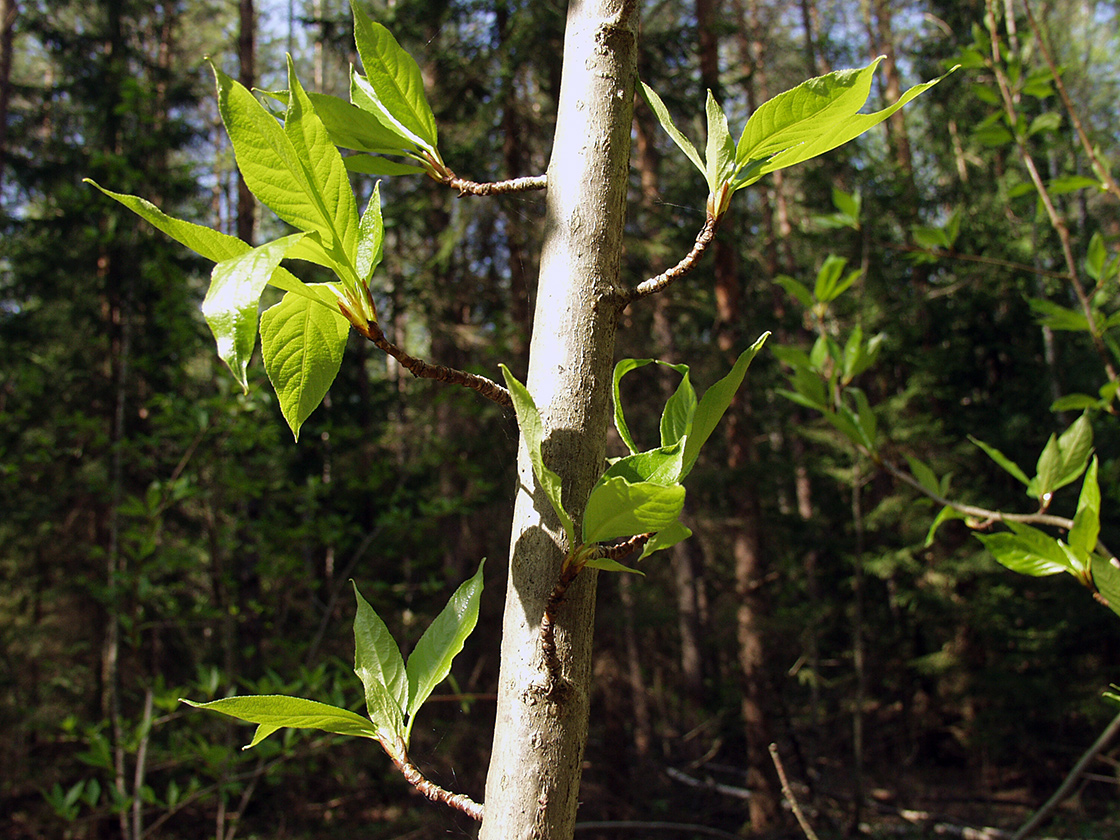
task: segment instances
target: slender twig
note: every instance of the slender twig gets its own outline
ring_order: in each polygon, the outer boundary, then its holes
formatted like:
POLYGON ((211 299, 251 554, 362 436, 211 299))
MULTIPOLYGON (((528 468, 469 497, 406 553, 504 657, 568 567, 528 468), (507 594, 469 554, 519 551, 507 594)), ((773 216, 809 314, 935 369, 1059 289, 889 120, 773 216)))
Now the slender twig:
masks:
POLYGON ((476 821, 482 822, 484 810, 483 805, 474 801, 464 794, 454 794, 425 778, 409 759, 406 754, 394 755, 391 751, 387 751, 398 769, 407 781, 423 794, 433 801, 442 803, 466 814, 476 821))
POLYGON ((539 630, 541 652, 550 687, 559 686, 561 681, 561 670, 556 651, 555 636, 554 630, 557 612, 565 597, 567 590, 583 568, 583 563, 573 561, 570 555, 565 560, 560 576, 549 596, 542 614, 539 630))
POLYGON ((636 550, 643 548, 648 541, 653 535, 652 533, 645 533, 630 537, 622 542, 615 545, 601 547, 597 554, 598 558, 609 559, 617 561, 636 550))
POLYGON ((352 325, 376 346, 394 358, 414 376, 462 386, 476 391, 488 399, 506 408, 512 408, 512 401, 508 392, 504 387, 485 377, 440 365, 432 364, 413 357, 387 339, 377 323, 371 321, 364 327, 360 326, 351 318, 352 325))
MULTIPOLYGON (((976 530, 985 529, 998 522, 1011 522, 1046 525, 1068 531, 1073 528, 1074 520, 1042 512, 1026 514, 1007 513, 952 501, 932 491, 907 472, 899 468, 876 454, 860 448, 878 466, 891 475, 907 484, 936 503, 950 508, 978 521, 969 526, 976 530)), ((1117 556, 1099 538, 1095 548, 1112 560, 1117 556)))
POLYGON ((436 179, 440 182, 458 191, 460 196, 467 194, 481 196, 501 195, 522 192, 543 190, 547 188, 547 179, 546 175, 529 176, 494 182, 477 182, 461 178, 449 171, 447 175, 436 179))
POLYGON ((606 559, 617 560, 644 546, 654 534, 646 533, 633 536, 613 546, 582 546, 565 558, 558 581, 550 594, 543 611, 539 629, 541 652, 549 686, 554 687, 561 684, 560 666, 556 651, 554 626, 558 609, 563 602, 568 589, 590 559, 606 559))
MULTIPOLYGON (((1020 157, 1047 213, 1051 225, 1057 233, 1070 282, 1085 317, 1094 346, 1103 363, 1108 379, 1112 382, 1117 381, 1118 375, 1103 341, 1090 300, 1081 281, 1073 252, 1069 229, 1057 210, 1021 133, 1017 129, 1013 133, 1020 157)), ((992 45, 992 68, 1010 126, 1015 127, 1019 123, 1015 99, 1011 92, 1009 80, 1003 70, 999 35, 992 1, 988 0, 987 24, 992 45)))
POLYGON ((1071 277, 1068 273, 1049 270, 1009 260, 983 255, 961 253, 956 251, 884 242, 877 242, 876 247, 904 253, 914 253, 926 255, 936 258, 972 262, 988 265, 1007 268, 1014 271, 1061 280, 1069 281, 1071 277))
POLYGON ((708 216, 703 227, 697 235, 693 246, 689 253, 673 267, 658 275, 644 281, 634 288, 625 293, 623 299, 625 304, 661 291, 693 269, 715 237, 718 219, 708 216))
POLYGON ((777 749, 776 744, 770 743, 769 752, 778 774, 782 790, 803 832, 809 840, 819 840, 816 834, 804 814, 791 788, 777 749))
POLYGON ((1043 56, 1050 70, 1057 93, 1081 143, 1082 148, 1091 162, 1093 171, 1112 195, 1120 201, 1120 186, 1102 162, 1096 149, 1089 138, 1077 111, 1074 107, 1062 78, 1062 74, 1041 28, 1035 17, 1029 0, 1023 0, 1027 20, 1036 37, 1043 56))
POLYGON ((1120 715, 1117 715, 1088 750, 1084 753, 1058 788, 1045 804, 1021 827, 1014 834, 1012 840, 1023 840, 1033 832, 1070 794, 1087 767, 1109 744, 1120 730, 1120 715))

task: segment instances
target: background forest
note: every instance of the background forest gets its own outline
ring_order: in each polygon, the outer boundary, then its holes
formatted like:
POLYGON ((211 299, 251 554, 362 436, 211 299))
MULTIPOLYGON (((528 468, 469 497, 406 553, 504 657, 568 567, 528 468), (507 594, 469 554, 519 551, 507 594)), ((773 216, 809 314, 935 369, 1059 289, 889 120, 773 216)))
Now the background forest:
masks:
MULTIPOLYGON (((643 4, 640 72, 688 135, 701 141, 704 88, 712 90, 738 126, 763 101, 807 78, 885 55, 871 99, 876 106, 959 63, 964 66, 872 132, 825 157, 764 179, 737 201, 697 271, 625 317, 621 355, 688 363, 701 390, 765 329, 774 331, 735 405, 692 475, 687 514, 694 538, 643 563, 644 576, 601 575, 591 736, 586 755, 580 837, 748 835, 747 790, 772 785, 767 744, 775 741, 821 833, 1022 824, 1120 710, 1102 694, 1120 678, 1120 619, 1068 578, 1020 577, 997 563, 960 520, 925 538, 940 507, 887 471, 791 392, 791 366, 825 334, 843 347, 853 333, 876 338, 877 360, 852 381, 875 409, 878 448, 896 464, 920 458, 954 499, 1008 512, 1038 509, 1019 484, 968 439, 979 438, 1029 471, 1047 441, 1088 408, 1099 462, 1103 542, 1120 545, 1111 511, 1120 499, 1120 432, 1115 421, 1117 279, 1105 271, 1120 242, 1120 191, 1104 189, 1120 159, 1120 5, 1114 0, 1039 0, 996 4, 1002 59, 995 68, 984 0, 652 0, 643 4), (811 288, 829 256, 859 274, 829 307, 805 308, 789 277, 811 288), (1076 271, 1105 319, 1096 337, 1058 308, 1078 308, 1076 271), (1058 224, 1029 177, 1037 166, 1058 224)), ((353 51, 349 4, 335 0, 0 0, 0 835, 10 838, 313 837, 420 838, 469 835, 471 821, 422 800, 370 744, 285 729, 248 753, 249 728, 178 704, 239 693, 292 693, 356 709, 350 578, 400 638, 413 643, 456 586, 489 557, 478 630, 413 732, 412 757, 432 780, 481 797, 490 742, 517 439, 515 419, 471 393, 421 381, 354 335, 335 386, 294 444, 260 365, 245 396, 217 358, 199 310, 211 267, 81 181, 83 177, 149 199, 169 213, 259 242, 284 232, 239 183, 204 55, 250 87, 283 88, 287 52, 308 89, 345 96, 353 51)), ((413 176, 383 179, 387 257, 377 277, 385 330, 413 354, 495 377, 500 361, 522 376, 533 305, 543 199, 532 193, 480 200, 413 176)), ((565 7, 559 0, 360 0, 421 63, 448 165, 476 181, 543 173, 552 135, 565 7)), ((636 108, 626 273, 636 282, 675 263, 703 224, 706 187, 642 103, 636 108)), ((1120 744, 1104 750, 1046 830, 1054 836, 1106 838, 1120 833, 1120 744)), ((656 440, 656 418, 676 378, 647 369, 626 379, 629 421, 637 439, 656 440)), ((1077 487, 1056 496, 1052 511, 1072 517, 1077 487)))

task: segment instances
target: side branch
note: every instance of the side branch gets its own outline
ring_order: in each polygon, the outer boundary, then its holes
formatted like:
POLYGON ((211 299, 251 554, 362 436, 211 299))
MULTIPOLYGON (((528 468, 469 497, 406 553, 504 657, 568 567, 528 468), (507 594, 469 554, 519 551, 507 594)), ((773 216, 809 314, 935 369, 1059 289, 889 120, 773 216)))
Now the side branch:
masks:
POLYGON ((644 546, 653 535, 652 532, 633 536, 616 545, 608 546, 582 546, 566 557, 558 580, 548 598, 542 616, 539 631, 541 650, 549 686, 554 687, 560 684, 560 667, 556 652, 554 629, 556 614, 565 597, 567 590, 589 560, 602 558, 617 560, 644 546))
POLYGON ((433 801, 441 803, 461 811, 477 821, 482 822, 484 810, 483 805, 474 801, 464 794, 453 794, 425 778, 406 756, 399 757, 390 753, 392 760, 405 779, 419 791, 433 801))
POLYGON ((693 269, 715 237, 718 219, 709 216, 698 234, 691 250, 677 265, 656 276, 646 280, 624 294, 624 303, 627 304, 633 301, 661 291, 693 269))
POLYGON ((458 190, 460 196, 468 194, 479 196, 501 195, 513 193, 543 190, 547 188, 547 179, 546 175, 529 176, 494 182, 477 182, 461 178, 448 170, 447 174, 437 179, 441 183, 458 190))
POLYGON ((411 356, 407 352, 388 341, 377 322, 370 322, 364 328, 355 324, 356 329, 376 346, 395 359, 414 376, 462 386, 476 391, 488 399, 506 408, 512 408, 512 401, 508 392, 504 387, 485 377, 440 365, 431 364, 411 356))

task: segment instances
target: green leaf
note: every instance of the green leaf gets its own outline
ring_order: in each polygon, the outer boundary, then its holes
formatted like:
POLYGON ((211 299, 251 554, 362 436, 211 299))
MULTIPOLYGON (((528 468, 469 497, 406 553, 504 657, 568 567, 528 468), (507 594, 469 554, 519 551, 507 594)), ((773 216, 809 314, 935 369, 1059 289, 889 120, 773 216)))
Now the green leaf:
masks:
POLYGON ((1061 412, 1102 408, 1101 400, 1086 394, 1070 394, 1056 400, 1051 404, 1050 409, 1053 412, 1061 412))
POLYGON ((940 488, 938 479, 932 469, 916 456, 906 455, 907 460, 912 474, 917 479, 921 486, 934 495, 940 495, 940 488))
POLYGON ((477 623, 480 597, 483 587, 483 559, 475 574, 458 588, 444 608, 425 632, 410 655, 406 666, 409 698, 407 711, 409 718, 405 739, 407 745, 416 714, 438 684, 448 676, 453 662, 477 623))
POLYGON ((1092 429, 1088 414, 1084 413, 1059 436, 1051 436, 1037 462, 1035 479, 1028 486, 1028 494, 1044 501, 1054 492, 1076 480, 1086 468, 1092 451, 1092 429))
POLYGON ((850 194, 843 191, 836 187, 832 187, 832 201, 835 208, 841 213, 849 218, 858 222, 861 214, 861 193, 857 190, 850 194))
POLYGON ((1095 281, 1099 281, 1103 275, 1108 255, 1107 248, 1099 231, 1092 235, 1084 263, 1086 274, 1095 281))
POLYGON ((663 447, 677 443, 690 432, 697 404, 696 393, 689 380, 689 368, 685 365, 672 365, 683 376, 676 390, 666 403, 660 422, 661 443, 663 447))
POLYGON ((636 453, 638 448, 632 437, 625 419, 621 398, 619 384, 622 377, 630 371, 652 363, 653 359, 623 359, 618 362, 613 370, 612 393, 615 425, 620 437, 631 453, 636 453))
POLYGON ((289 65, 289 82, 293 90, 284 127, 244 87, 215 68, 220 112, 233 146, 238 166, 252 192, 282 219, 302 231, 318 233, 323 249, 338 263, 334 267, 344 281, 354 281, 351 256, 357 235, 358 219, 353 196, 338 150, 332 143, 289 65))
POLYGON ((962 520, 968 518, 963 514, 947 505, 938 513, 931 525, 923 545, 928 548, 933 543, 936 532, 944 522, 955 520, 962 520))
POLYGON ((730 136, 726 116, 709 89, 706 100, 707 135, 706 156, 706 178, 710 192, 715 195, 721 186, 732 177, 735 166, 735 145, 730 136))
POLYGON ((356 266, 358 277, 364 288, 368 289, 369 280, 373 272, 382 260, 384 233, 379 190, 379 184, 375 184, 372 195, 359 223, 359 233, 356 251, 356 266))
POLYGON ((759 164, 744 181, 736 181, 736 188, 748 185, 769 173, 810 159, 848 142, 886 119, 914 98, 940 81, 945 76, 910 88, 891 106, 870 114, 859 114, 869 95, 873 76, 882 56, 863 69, 840 71, 809 80, 763 104, 748 120, 737 146, 736 164, 744 168, 759 164))
POLYGON ((646 481, 663 486, 670 486, 679 483, 682 477, 684 449, 685 444, 684 439, 660 448, 632 454, 614 461, 602 477, 621 477, 633 483, 646 481))
POLYGON ((399 134, 394 130, 385 126, 376 116, 339 97, 309 92, 310 101, 323 123, 333 144, 346 149, 373 154, 401 154, 412 149, 412 143, 402 143, 399 134))
POLYGON ((664 486, 650 482, 632 483, 623 478, 603 476, 591 491, 583 519, 583 542, 587 544, 645 533, 657 532, 676 521, 683 507, 685 491, 681 485, 664 486))
POLYGON ((874 450, 877 433, 877 421, 874 411, 870 405, 865 393, 861 389, 850 388, 846 391, 853 396, 856 402, 856 408, 855 413, 868 448, 874 450))
POLYGON ((1091 559, 1091 570, 1093 583, 1097 591, 1108 607, 1120 615, 1120 562, 1115 557, 1106 559, 1098 554, 1092 554, 1091 559))
POLYGON ((994 461, 1002 468, 1026 486, 1030 486, 1031 482, 1019 467, 997 449, 969 435, 968 438, 972 443, 980 448, 994 461))
POLYGON ((338 312, 317 305, 305 298, 288 293, 279 303, 262 313, 260 327, 263 354, 266 370, 279 399, 281 410, 297 441, 301 426, 323 399, 338 373, 350 325, 347 319, 338 312))
POLYGON ((296 728, 315 729, 331 733, 381 740, 381 735, 370 721, 348 710, 306 699, 275 695, 262 695, 225 698, 206 703, 198 703, 185 699, 181 701, 193 707, 218 712, 251 723, 259 724, 251 742, 244 749, 253 747, 270 734, 281 728, 296 728))
POLYGON ((851 272, 841 281, 840 276, 847 262, 846 259, 833 255, 829 255, 818 272, 814 290, 814 296, 817 301, 824 303, 829 302, 837 298, 852 285, 862 272, 858 270, 851 272))
POLYGON ((1030 298, 1027 303, 1037 314, 1037 322, 1052 329, 1068 331, 1089 331, 1089 324, 1083 312, 1064 307, 1044 299, 1030 298))
POLYGON ((358 154, 345 157, 343 162, 349 172, 379 176, 392 176, 418 174, 425 174, 425 168, 416 165, 396 162, 383 157, 366 154, 358 154))
POLYGON ((671 138, 707 179, 707 170, 704 163, 692 142, 685 137, 675 125, 666 107, 655 91, 643 82, 639 82, 640 90, 644 99, 658 119, 661 125, 671 138))
POLYGON ((352 1, 355 41, 372 93, 372 103, 382 121, 398 130, 418 146, 436 156, 437 132, 434 116, 425 96, 422 74, 416 61, 400 47, 397 41, 385 27, 370 20, 352 1))
MULTIPOLYGON (((396 731, 401 731, 401 716, 408 705, 409 686, 404 661, 397 645, 384 622, 362 596, 354 583, 357 608, 353 628, 355 643, 355 658, 354 669, 366 689, 367 705, 372 721, 384 720, 375 711, 371 698, 370 686, 375 683, 383 688, 396 709, 395 717, 396 731)), ((378 706, 384 705, 381 697, 373 698, 378 706)), ((390 712, 389 716, 392 720, 395 716, 390 712)))
POLYGON ((742 383, 751 362, 762 347, 770 333, 765 332, 748 348, 741 353, 729 373, 708 389, 698 403, 694 416, 692 430, 686 439, 681 480, 691 471, 699 454, 700 449, 710 436, 729 406, 742 383))
POLYGON ((656 551, 667 549, 691 536, 692 532, 679 519, 656 533, 647 541, 642 553, 638 559, 638 563, 656 551))
POLYGON ((812 295, 804 284, 794 278, 785 275, 781 275, 774 279, 779 285, 806 309, 811 309, 814 303, 814 300, 812 295))
POLYGON ((645 573, 625 565, 615 560, 608 558, 592 558, 584 563, 585 568, 592 568, 610 572, 624 572, 636 574, 644 576, 645 573))
POLYGON ((256 343, 259 300, 265 287, 283 259, 307 235, 300 233, 279 239, 217 263, 214 267, 210 286, 202 305, 202 312, 215 337, 219 357, 227 364, 244 391, 248 392, 247 367, 256 343))
POLYGON ((1032 136, 1039 133, 1046 132, 1056 132, 1061 126, 1062 118, 1061 114, 1054 112, 1047 112, 1036 116, 1031 122, 1028 132, 1028 136, 1032 136))
POLYGON ((1056 540, 1035 529, 1030 529, 1034 534, 1016 534, 1005 532, 989 535, 975 534, 997 561, 1009 569, 1018 573, 1038 577, 1047 576, 1063 572, 1073 572, 1069 560, 1061 550, 1056 540))
POLYGON ((111 192, 87 177, 84 181, 123 205, 164 233, 204 257, 215 262, 219 262, 239 256, 251 250, 251 246, 237 238, 206 227, 188 222, 166 215, 150 202, 136 196, 111 192))
POLYGON ((567 535, 569 547, 574 548, 576 544, 574 523, 562 505, 562 483, 560 477, 553 471, 544 465, 541 448, 543 441, 543 425, 537 408, 528 390, 509 371, 505 366, 501 365, 501 369, 513 402, 519 428, 525 440, 535 477, 543 489, 567 535))

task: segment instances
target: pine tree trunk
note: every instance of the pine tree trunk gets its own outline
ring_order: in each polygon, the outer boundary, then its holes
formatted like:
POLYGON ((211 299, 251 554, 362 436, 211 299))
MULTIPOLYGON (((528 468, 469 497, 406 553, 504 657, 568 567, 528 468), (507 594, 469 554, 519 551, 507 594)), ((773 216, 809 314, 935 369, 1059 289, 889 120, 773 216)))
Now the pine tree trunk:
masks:
MULTIPOLYGON (((565 507, 578 516, 604 465, 605 438, 618 306, 617 302, 636 66, 637 29, 633 0, 587 0, 569 5, 556 133, 548 174, 547 217, 527 382, 540 411, 545 432, 544 458, 563 477, 565 507)), ((543 493, 538 489, 522 444, 505 610, 496 727, 486 792, 481 840, 565 840, 573 835, 589 706, 595 575, 587 569, 578 576, 556 616, 556 648, 561 675, 558 690, 546 691, 538 640, 541 614, 561 568, 564 538, 543 493)))
MULTIPOLYGON (((256 84, 255 52, 256 30, 256 18, 253 0, 239 0, 239 35, 238 44, 239 66, 239 82, 251 90, 256 84)), ((239 170, 237 181, 238 200, 237 204, 236 229, 238 238, 250 244, 254 244, 256 212, 256 201, 239 170)))

